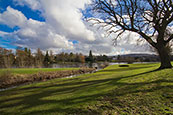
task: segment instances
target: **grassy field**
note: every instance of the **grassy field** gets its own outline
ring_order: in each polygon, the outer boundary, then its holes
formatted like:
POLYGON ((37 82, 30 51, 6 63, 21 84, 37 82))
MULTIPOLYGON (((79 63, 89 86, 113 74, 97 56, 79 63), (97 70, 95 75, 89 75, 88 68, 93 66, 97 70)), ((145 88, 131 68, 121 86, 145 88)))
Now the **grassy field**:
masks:
POLYGON ((11 69, 0 69, 0 75, 4 73, 6 71, 7 71, 13 74, 33 74, 39 72, 40 72, 44 71, 42 72, 55 71, 70 70, 76 70, 79 68, 15 68, 11 69))
POLYGON ((72 78, 56 79, 44 82, 36 83, 1 92, 0 93, 0 111, 1 115, 19 114, 22 115, 34 114, 53 115, 63 115, 67 114, 78 115, 106 115, 110 114, 114 115, 119 114, 129 114, 134 115, 138 114, 151 115, 166 115, 173 114, 173 69, 167 69, 159 71, 152 71, 159 67, 159 64, 132 64, 127 67, 119 67, 116 65, 110 66, 104 69, 92 74, 88 74, 79 76, 72 78))

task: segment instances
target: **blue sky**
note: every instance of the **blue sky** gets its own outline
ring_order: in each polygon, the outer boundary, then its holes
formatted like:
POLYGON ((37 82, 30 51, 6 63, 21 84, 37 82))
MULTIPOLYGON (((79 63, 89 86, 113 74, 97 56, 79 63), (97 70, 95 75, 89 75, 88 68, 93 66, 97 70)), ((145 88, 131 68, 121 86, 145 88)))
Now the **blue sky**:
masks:
MULTIPOLYGON (((5 12, 8 6, 10 6, 10 7, 20 11, 25 15, 27 19, 31 18, 39 21, 45 22, 45 20, 43 16, 41 16, 41 12, 39 11, 34 11, 30 8, 28 6, 24 6, 16 5, 14 1, 12 0, 1 0, 0 3, 0 13, 1 13, 5 12)), ((13 27, 12 28, 4 24, 0 24, 0 31, 7 32, 12 32, 16 31, 20 29, 21 28, 17 26, 13 27)), ((16 48, 16 46, 11 44, 10 42, 12 41, 4 39, 2 38, 4 37, 0 36, 0 46, 3 46, 5 48, 12 48, 12 49, 16 48)))
MULTIPOLYGON (((102 30, 98 30, 98 27, 91 27, 92 22, 88 22, 83 19, 86 17, 93 17, 94 14, 88 11, 91 9, 87 7, 91 0, 35 0, 0 0, 0 47, 14 49, 18 46, 31 48, 33 51, 39 48, 45 51, 48 50, 53 50, 54 53, 59 53, 63 51, 66 52, 70 52, 88 54, 89 51, 92 50, 94 54, 102 54, 113 55, 125 53, 140 52, 146 52, 141 48, 136 48, 134 40, 131 42, 126 43, 123 39, 119 41, 119 45, 115 47, 112 44, 112 40, 115 36, 111 36, 108 38, 104 36, 105 32, 102 30)), ((134 35, 136 34, 131 34, 131 38, 136 39, 140 36, 134 35)), ((125 39, 128 35, 128 33, 123 36, 125 39)))
POLYGON ((5 9, 9 6, 10 6, 15 9, 20 11, 29 19, 30 18, 35 19, 41 21, 45 21, 45 20, 43 16, 41 16, 41 12, 37 10, 38 11, 33 11, 32 9, 25 5, 23 6, 17 5, 16 2, 15 2, 12 0, 1 0, 0 3, 0 12, 2 13, 7 10, 5 9))
MULTIPOLYGON (((25 5, 25 6, 16 5, 14 1, 12 0, 1 0, 0 3, 0 11, 1 13, 5 12, 8 6, 10 6, 10 7, 20 11, 27 17, 27 19, 31 18, 39 21, 45 22, 45 20, 43 16, 42 16, 40 11, 33 11, 32 9, 25 5)), ((14 32, 14 31, 19 29, 19 27, 17 27, 11 28, 6 25, 2 24, 0 24, 0 31, 9 32, 14 32)))

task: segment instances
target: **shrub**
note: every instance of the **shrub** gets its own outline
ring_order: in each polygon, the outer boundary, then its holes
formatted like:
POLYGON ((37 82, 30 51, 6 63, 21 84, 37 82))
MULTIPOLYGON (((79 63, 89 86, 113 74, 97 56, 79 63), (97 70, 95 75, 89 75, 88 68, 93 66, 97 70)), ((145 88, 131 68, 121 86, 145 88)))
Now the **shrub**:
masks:
POLYGON ((119 67, 129 67, 129 65, 119 65, 119 67))

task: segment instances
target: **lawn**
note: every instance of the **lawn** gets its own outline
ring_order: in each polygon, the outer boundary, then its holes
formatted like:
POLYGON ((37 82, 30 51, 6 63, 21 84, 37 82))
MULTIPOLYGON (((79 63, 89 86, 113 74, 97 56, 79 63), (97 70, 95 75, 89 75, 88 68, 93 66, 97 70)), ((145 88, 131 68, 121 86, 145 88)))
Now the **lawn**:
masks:
POLYGON ((4 73, 6 71, 7 71, 13 74, 32 74, 43 71, 44 72, 55 71, 70 70, 75 70, 73 69, 77 70, 79 68, 14 68, 10 69, 0 69, 0 75, 4 73))
POLYGON ((132 64, 127 67, 118 67, 118 65, 113 65, 106 68, 95 73, 82 75, 77 77, 71 78, 56 79, 44 82, 36 83, 32 84, 1 92, 0 93, 0 111, 1 115, 17 114, 24 115, 33 114, 64 115, 68 114, 77 115, 101 115, 114 114, 112 115, 121 114, 132 114, 130 115, 139 114, 146 114, 166 115, 173 114, 173 69, 168 69, 157 71, 152 71, 159 67, 159 64, 132 64))

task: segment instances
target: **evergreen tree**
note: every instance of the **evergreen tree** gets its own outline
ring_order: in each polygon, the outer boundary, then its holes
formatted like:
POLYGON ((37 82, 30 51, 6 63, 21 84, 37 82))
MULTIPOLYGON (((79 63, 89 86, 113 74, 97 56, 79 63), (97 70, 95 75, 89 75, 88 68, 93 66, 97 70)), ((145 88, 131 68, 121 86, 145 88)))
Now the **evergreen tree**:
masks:
POLYGON ((27 54, 28 52, 28 50, 25 46, 24 50, 27 54))
POLYGON ((54 51, 50 50, 50 56, 49 54, 50 59, 50 63, 53 63, 54 62, 54 58, 55 58, 53 54, 53 52, 54 51))
POLYGON ((34 67, 34 57, 31 52, 31 49, 28 49, 28 66, 30 67, 34 67))
POLYGON ((48 51, 46 51, 46 54, 44 58, 44 65, 47 67, 50 63, 50 57, 48 51))
POLYGON ((89 56, 89 60, 92 64, 94 61, 94 57, 93 59, 92 51, 90 49, 89 56))

